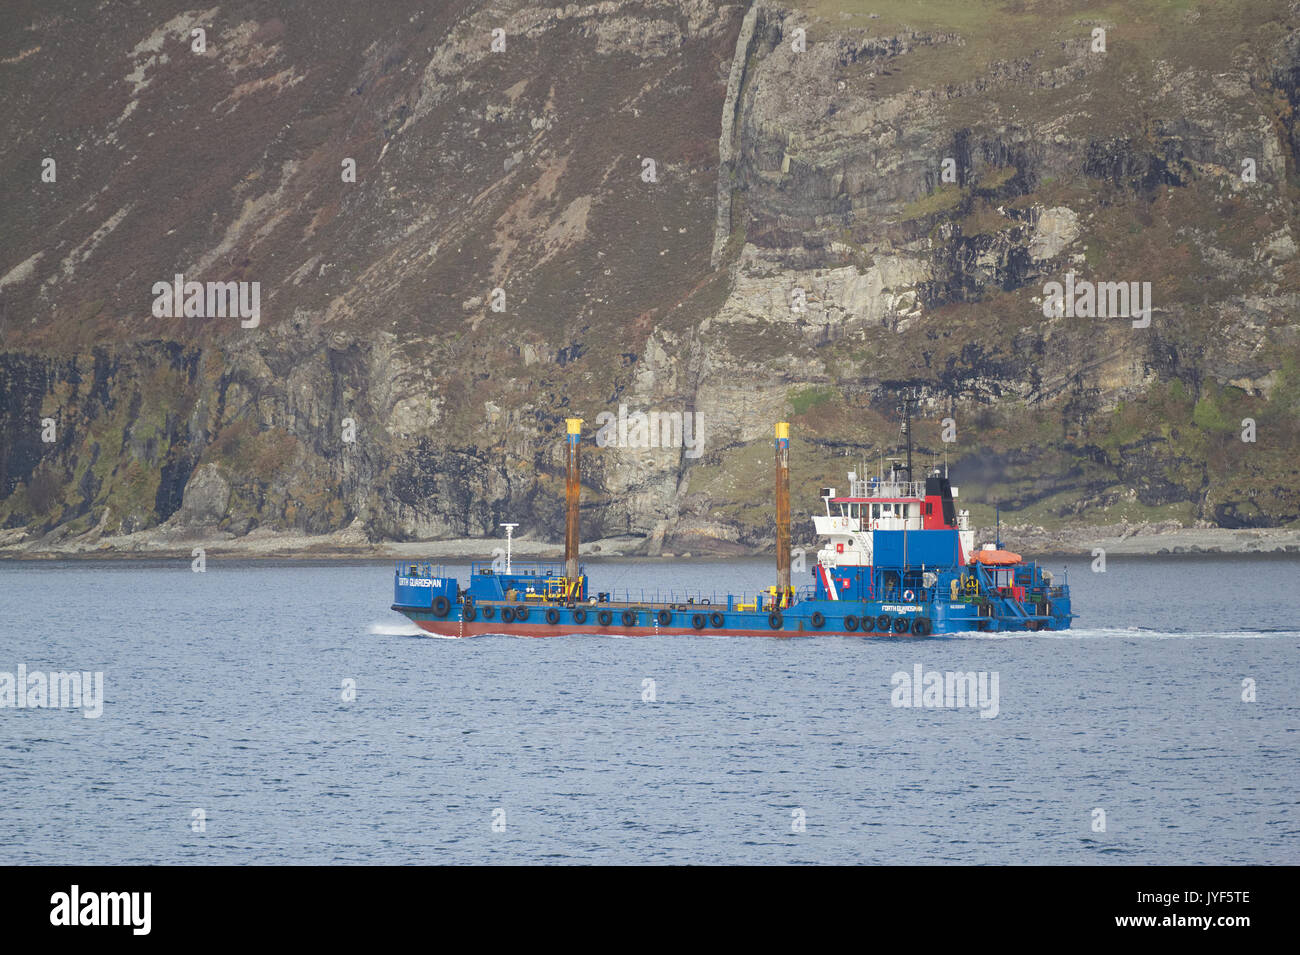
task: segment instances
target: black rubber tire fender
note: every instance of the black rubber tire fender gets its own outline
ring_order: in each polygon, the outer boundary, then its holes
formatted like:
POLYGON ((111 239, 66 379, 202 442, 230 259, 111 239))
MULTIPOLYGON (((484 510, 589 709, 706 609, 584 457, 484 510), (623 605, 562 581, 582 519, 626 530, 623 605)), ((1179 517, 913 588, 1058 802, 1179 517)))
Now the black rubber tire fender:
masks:
POLYGON ((697 630, 702 630, 705 626, 707 622, 707 617, 702 613, 695 613, 691 619, 692 627, 697 630))
POLYGON ((552 607, 546 610, 545 615, 546 622, 551 625, 557 625, 560 619, 560 613, 556 608, 552 607))
POLYGON ((895 619, 893 626, 894 632, 898 634, 904 634, 909 632, 910 626, 909 619, 903 616, 900 616, 895 619))
POLYGON ((485 620, 493 620, 495 613, 495 608, 491 606, 485 606, 482 610, 482 615, 485 620))
POLYGON ((723 628, 725 621, 724 615, 721 612, 714 611, 709 616, 710 625, 715 628, 723 628))
POLYGON ((624 626, 629 627, 635 626, 637 622, 637 613, 629 609, 622 612, 621 619, 624 626))
POLYGON ((861 623, 858 617, 852 614, 847 614, 844 619, 844 627, 849 632, 857 632, 861 623))
POLYGON ((882 633, 887 633, 891 631, 893 622, 891 617, 887 614, 882 613, 875 618, 875 630, 882 633))
POLYGON ((573 610, 573 619, 575 623, 580 624, 586 623, 587 613, 585 609, 580 607, 578 607, 573 610))
POLYGON ((660 609, 656 616, 658 625, 662 627, 666 627, 670 625, 672 618, 672 614, 667 609, 660 609))
POLYGON ((781 614, 777 612, 771 612, 768 616, 769 627, 774 630, 780 630, 783 626, 783 618, 781 614))
POLYGON ((434 615, 441 618, 447 616, 450 609, 450 600, 444 595, 439 595, 432 600, 432 611, 434 615))
POLYGON ((607 610, 600 610, 597 615, 598 621, 601 626, 609 626, 612 622, 612 613, 607 610))
POLYGON ((515 612, 513 608, 509 606, 504 606, 501 611, 501 618, 504 623, 510 623, 514 621, 515 617, 515 612))
POLYGON ((810 618, 810 622, 813 628, 820 629, 825 625, 825 616, 819 611, 814 611, 810 618))
POLYGON ((516 621, 526 621, 529 616, 529 607, 522 605, 515 607, 514 614, 516 621))
POLYGON ((476 612, 473 603, 466 603, 463 607, 462 617, 465 622, 473 622, 476 618, 476 612))

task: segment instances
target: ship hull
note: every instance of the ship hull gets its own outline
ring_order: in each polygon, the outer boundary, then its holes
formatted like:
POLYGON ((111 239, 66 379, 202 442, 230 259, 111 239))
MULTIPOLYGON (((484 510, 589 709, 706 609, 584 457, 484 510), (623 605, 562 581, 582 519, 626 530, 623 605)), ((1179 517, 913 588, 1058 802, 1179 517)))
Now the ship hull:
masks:
POLYGON ((640 637, 708 635, 713 636, 785 638, 807 636, 831 636, 871 638, 921 639, 910 634, 848 632, 829 629, 814 631, 723 628, 712 630, 696 630, 692 628, 626 627, 617 624, 606 627, 587 625, 559 625, 548 627, 525 623, 519 624, 486 623, 479 621, 469 624, 447 620, 414 620, 421 629, 436 636, 457 638, 490 635, 499 635, 542 638, 572 635, 640 637))
POLYGON ((503 606, 473 608, 472 619, 463 618, 463 605, 453 605, 443 617, 426 609, 395 605, 391 608, 405 615, 422 629, 437 636, 459 638, 486 635, 508 635, 535 638, 585 634, 636 637, 701 635, 739 637, 777 637, 824 636, 907 639, 966 632, 1016 632, 1069 629, 1071 616, 1067 605, 1052 608, 1053 613, 1021 619, 979 617, 974 605, 959 603, 925 603, 904 605, 809 601, 793 606, 774 616, 763 612, 727 610, 720 606, 698 605, 685 611, 611 605, 569 607, 529 605, 527 620, 502 620, 503 606), (608 614, 609 623, 601 623, 601 613, 608 614), (881 626, 880 617, 888 617, 888 626, 881 626))

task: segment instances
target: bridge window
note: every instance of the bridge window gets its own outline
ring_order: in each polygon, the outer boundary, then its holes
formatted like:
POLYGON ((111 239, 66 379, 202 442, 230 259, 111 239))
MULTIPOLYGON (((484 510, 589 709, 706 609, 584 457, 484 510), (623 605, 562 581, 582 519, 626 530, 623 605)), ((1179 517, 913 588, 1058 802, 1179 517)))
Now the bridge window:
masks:
POLYGON ((881 512, 881 508, 879 504, 871 504, 871 517, 874 519, 879 519, 881 512))
POLYGON ((932 514, 932 502, 926 502, 925 507, 925 514, 928 516, 932 514))

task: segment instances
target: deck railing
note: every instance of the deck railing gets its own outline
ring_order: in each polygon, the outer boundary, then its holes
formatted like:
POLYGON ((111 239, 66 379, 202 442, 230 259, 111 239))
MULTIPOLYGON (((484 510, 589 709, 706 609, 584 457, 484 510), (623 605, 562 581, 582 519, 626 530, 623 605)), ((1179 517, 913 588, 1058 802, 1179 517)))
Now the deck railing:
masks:
POLYGON ((869 498, 925 498, 925 482, 919 481, 864 480, 860 479, 851 483, 849 496, 869 498))
MULTIPOLYGON (((774 598, 770 590, 731 592, 645 588, 590 592, 586 603, 610 603, 622 605, 653 607, 703 607, 728 609, 749 608, 756 606, 765 611, 770 609, 774 598)), ((805 585, 794 590, 794 602, 812 599, 814 592, 813 585, 805 585)), ((516 600, 541 603, 546 601, 545 594, 539 593, 518 594, 516 600)))
POLYGON ((427 561, 397 560, 395 564, 395 576, 427 579, 432 578, 444 578, 448 576, 445 565, 437 564, 427 561))
MULTIPOLYGON (((511 560, 510 575, 541 577, 539 578, 564 577, 565 569, 563 562, 530 560, 511 560)), ((472 576, 493 574, 502 575, 506 574, 504 558, 499 558, 489 561, 473 561, 470 566, 470 572, 472 576)), ((585 572, 580 566, 580 574, 585 572)))

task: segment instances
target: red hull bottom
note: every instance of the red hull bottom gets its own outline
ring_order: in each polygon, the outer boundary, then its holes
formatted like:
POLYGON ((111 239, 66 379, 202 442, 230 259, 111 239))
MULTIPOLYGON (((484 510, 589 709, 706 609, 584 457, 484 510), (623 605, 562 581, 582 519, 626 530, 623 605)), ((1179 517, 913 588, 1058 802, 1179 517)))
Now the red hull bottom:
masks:
POLYGON ((458 638, 485 635, 509 635, 533 638, 541 638, 576 634, 648 637, 698 635, 788 638, 806 636, 837 636, 862 638, 883 637, 911 637, 911 634, 836 631, 831 629, 809 630, 708 629, 696 630, 692 628, 626 627, 619 625, 553 625, 527 623, 502 623, 498 621, 484 621, 418 620, 414 622, 422 629, 437 636, 458 638))

